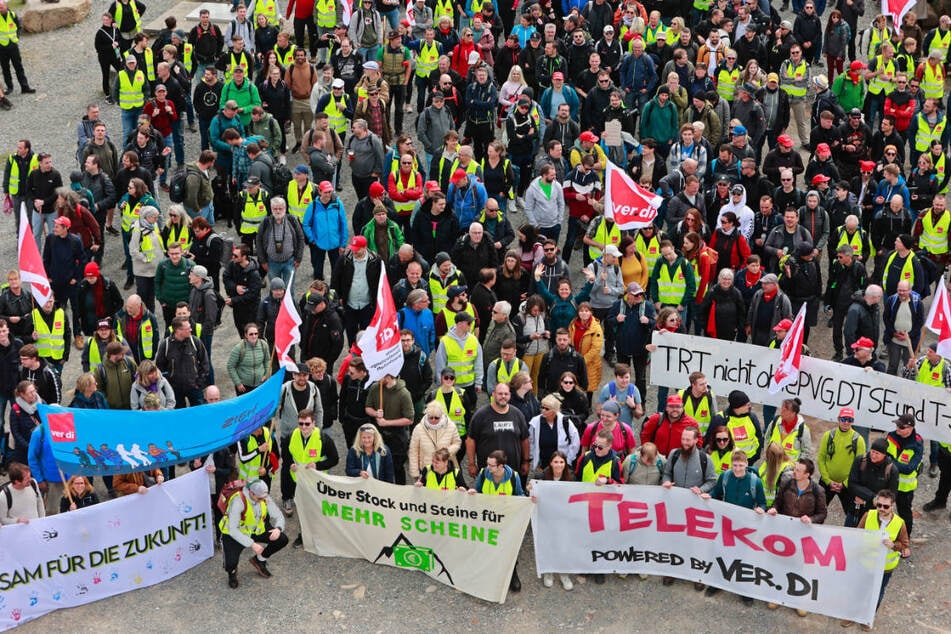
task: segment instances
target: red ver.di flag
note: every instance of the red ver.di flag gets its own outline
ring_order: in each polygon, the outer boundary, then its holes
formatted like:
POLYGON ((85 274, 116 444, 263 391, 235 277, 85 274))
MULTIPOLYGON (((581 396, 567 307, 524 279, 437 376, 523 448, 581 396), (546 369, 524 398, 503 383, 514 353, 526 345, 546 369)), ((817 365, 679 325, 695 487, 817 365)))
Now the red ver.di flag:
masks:
POLYGON ((803 303, 790 329, 780 346, 781 359, 772 376, 768 389, 769 394, 775 394, 788 385, 796 381, 799 375, 804 335, 804 323, 808 304, 803 303))
POLYGON ((302 320, 293 300, 293 291, 294 273, 292 273, 275 322, 275 329, 274 340, 275 350, 280 366, 292 372, 298 372, 298 368, 290 356, 290 348, 301 341, 300 328, 302 320))
POLYGON ((381 272, 377 297, 376 311, 369 325, 357 342, 362 352, 362 357, 368 371, 368 378, 370 382, 376 381, 388 374, 394 377, 398 376, 403 366, 403 354, 401 345, 398 318, 387 277, 385 266, 381 261, 381 272))
POLYGON ((951 358, 951 303, 945 279, 943 275, 938 281, 935 298, 931 305, 929 313, 925 321, 925 326, 939 337, 937 348, 938 354, 946 358, 951 358))
POLYGON ((608 160, 605 175, 606 179, 604 201, 605 206, 604 213, 605 217, 614 220, 620 230, 627 230, 643 227, 652 223, 656 217, 662 201, 661 196, 655 194, 635 183, 631 177, 615 164, 608 160))
POLYGON ((38 305, 42 306, 46 304, 52 296, 52 290, 50 286, 48 277, 31 228, 25 203, 21 203, 20 212, 21 216, 18 240, 18 255, 20 275, 22 281, 30 284, 31 292, 38 305))
POLYGON ((914 7, 916 0, 881 0, 881 13, 886 16, 891 16, 893 21, 893 28, 897 34, 899 31, 899 27, 902 23, 903 18, 906 13, 914 7))

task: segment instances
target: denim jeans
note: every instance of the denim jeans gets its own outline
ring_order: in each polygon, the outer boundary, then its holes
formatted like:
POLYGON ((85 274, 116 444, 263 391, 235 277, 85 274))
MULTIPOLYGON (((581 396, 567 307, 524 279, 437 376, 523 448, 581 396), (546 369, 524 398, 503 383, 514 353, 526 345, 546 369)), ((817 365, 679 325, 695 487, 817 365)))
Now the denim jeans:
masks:
POLYGON ((199 117, 198 121, 198 125, 200 137, 200 150, 210 149, 210 142, 209 127, 212 120, 199 117))
POLYGON ((390 29, 393 30, 397 29, 399 25, 399 8, 394 8, 386 11, 381 11, 381 15, 388 21, 390 29))
POLYGON ((33 209, 31 219, 31 228, 33 232, 35 241, 40 254, 42 255, 43 251, 42 246, 42 241, 45 236, 52 233, 54 222, 57 216, 54 212, 42 214, 33 209))
POLYGON ((293 257, 283 262, 279 262, 269 259, 268 260, 268 269, 267 274, 269 280, 279 277, 287 284, 289 283, 291 275, 295 269, 293 257))
POLYGON ((129 109, 121 109, 122 139, 126 139, 137 126, 138 118, 142 111, 142 107, 136 107, 129 109))

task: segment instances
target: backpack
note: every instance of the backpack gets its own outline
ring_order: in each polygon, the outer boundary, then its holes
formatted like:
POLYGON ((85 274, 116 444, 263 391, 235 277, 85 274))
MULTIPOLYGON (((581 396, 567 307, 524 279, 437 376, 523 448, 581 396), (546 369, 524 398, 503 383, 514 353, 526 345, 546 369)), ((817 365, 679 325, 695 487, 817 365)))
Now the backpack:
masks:
MULTIPOLYGON (((5 498, 8 512, 11 507, 12 507, 13 501, 11 490, 12 482, 7 482, 2 488, 5 498)), ((31 479, 30 484, 38 498, 43 498, 35 479, 31 479)))
POLYGON ((271 177, 273 194, 283 197, 287 196, 288 186, 293 179, 293 175, 287 165, 277 162, 272 168, 272 172, 271 177))
MULTIPOLYGON (((756 483, 759 478, 752 470, 748 469, 747 471, 749 478, 749 493, 751 498, 755 503, 756 497, 756 483)), ((723 488, 725 489, 729 481, 735 478, 732 470, 728 470, 724 471, 724 479, 723 488)))
POLYGON ((169 199, 174 203, 181 203, 185 200, 187 184, 187 178, 190 172, 189 167, 182 167, 177 170, 173 174, 169 184, 169 199))
POLYGON ((220 263, 222 267, 227 267, 231 261, 231 256, 234 245, 234 239, 231 237, 226 237, 216 233, 213 233, 209 241, 214 239, 216 237, 222 241, 222 250, 220 263))
MULTIPOLYGON (((831 459, 835 454, 835 450, 834 437, 838 428, 833 428, 828 434, 826 446, 826 452, 831 459)), ((851 451, 853 456, 857 455, 858 433, 851 429, 852 436, 851 437, 851 451)))
MULTIPOLYGON (((669 459, 671 474, 673 475, 675 466, 680 457, 681 450, 678 448, 671 452, 669 459)), ((705 475, 709 462, 709 458, 705 451, 700 450, 699 453, 702 471, 705 475)))
POLYGON ((244 507, 245 512, 247 508, 247 500, 243 490, 246 485, 245 479, 237 479, 229 482, 224 485, 217 499, 217 507, 222 514, 227 514, 227 510, 231 497, 236 493, 240 494, 244 507))

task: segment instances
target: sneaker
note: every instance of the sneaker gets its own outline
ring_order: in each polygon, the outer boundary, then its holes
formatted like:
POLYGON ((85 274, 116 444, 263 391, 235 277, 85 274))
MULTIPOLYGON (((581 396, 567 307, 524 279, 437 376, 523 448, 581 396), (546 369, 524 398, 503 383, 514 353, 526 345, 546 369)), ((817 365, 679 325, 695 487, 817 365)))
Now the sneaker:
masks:
POLYGON ((133 281, 126 281, 124 285, 123 286, 123 290, 129 290, 133 287, 134 283, 133 281))
POLYGON ((705 593, 704 593, 706 597, 711 597, 718 593, 721 589, 711 586, 710 586, 706 588, 705 593))
POLYGON ((283 500, 283 508, 282 506, 283 511, 286 516, 292 516, 294 511, 294 507, 293 500, 283 500))
POLYGON ((104 101, 108 104, 113 105, 116 103, 115 101, 111 96, 107 96, 104 101))
POLYGON ((932 462, 929 469, 928 474, 930 478, 937 478, 939 474, 939 468, 937 463, 932 462))
POLYGON ((933 500, 924 504, 922 510, 928 512, 936 510, 942 510, 946 508, 946 503, 940 503, 936 500, 933 500))
POLYGON ((662 581, 662 585, 665 586, 669 586, 673 585, 674 581, 675 580, 671 577, 663 577, 662 581))
POLYGON ((198 131, 198 127, 197 126, 194 122, 190 124, 189 123, 188 128, 190 132, 194 133, 198 131))
POLYGON ((412 106, 408 104, 405 104, 403 108, 403 112, 406 113, 412 113, 413 111, 412 106))
POLYGON ((767 608, 771 610, 775 610, 778 609, 779 605, 775 603, 767 603, 767 608))
POLYGON ((249 561, 254 568, 255 568, 259 575, 265 578, 269 578, 273 576, 270 572, 267 567, 266 562, 261 560, 255 555, 250 558, 249 561))
POLYGON ((698 582, 694 582, 693 585, 694 589, 699 592, 703 591, 706 589, 706 585, 702 583, 698 582))
POLYGON ((118 230, 111 226, 110 226, 106 228, 107 233, 114 236, 118 236, 121 234, 118 230))
POLYGON ((565 574, 559 575, 562 586, 565 591, 570 591, 574 589, 574 585, 569 575, 565 574))
POLYGON ((871 631, 872 627, 871 625, 865 624, 861 624, 860 629, 861 627, 862 631, 871 631))
POLYGON ((163 192, 168 193, 170 192, 170 188, 168 184, 166 183, 162 183, 161 182, 160 187, 163 192))
POLYGON ((515 592, 520 592, 522 586, 519 578, 517 572, 513 570, 513 573, 511 578, 509 587, 510 591, 515 592))
POLYGON ((549 588, 553 586, 554 581, 552 573, 544 573, 542 576, 542 580, 544 587, 549 588))
POLYGON ((294 542, 293 543, 293 548, 302 548, 303 546, 302 539, 302 535, 298 535, 294 542))
POLYGON ((751 606, 755 603, 754 602, 753 598, 749 597, 741 597, 743 603, 747 606, 751 606))
POLYGON ((238 578, 236 572, 232 572, 228 574, 228 584, 230 588, 235 589, 239 587, 239 583, 238 578))
POLYGON ((33 88, 29 86, 23 86, 25 87, 21 87, 21 93, 24 94, 33 94, 37 92, 36 89, 33 88))

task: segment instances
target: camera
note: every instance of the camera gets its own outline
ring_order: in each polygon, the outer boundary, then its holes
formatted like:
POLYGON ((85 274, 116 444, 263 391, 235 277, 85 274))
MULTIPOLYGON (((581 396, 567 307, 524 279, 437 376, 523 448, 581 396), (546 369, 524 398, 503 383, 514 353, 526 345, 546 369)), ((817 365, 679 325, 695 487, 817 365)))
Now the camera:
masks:
POLYGON ((433 550, 429 548, 401 545, 393 547, 393 553, 394 565, 401 568, 417 569, 426 572, 431 572, 434 568, 434 561, 433 550))

